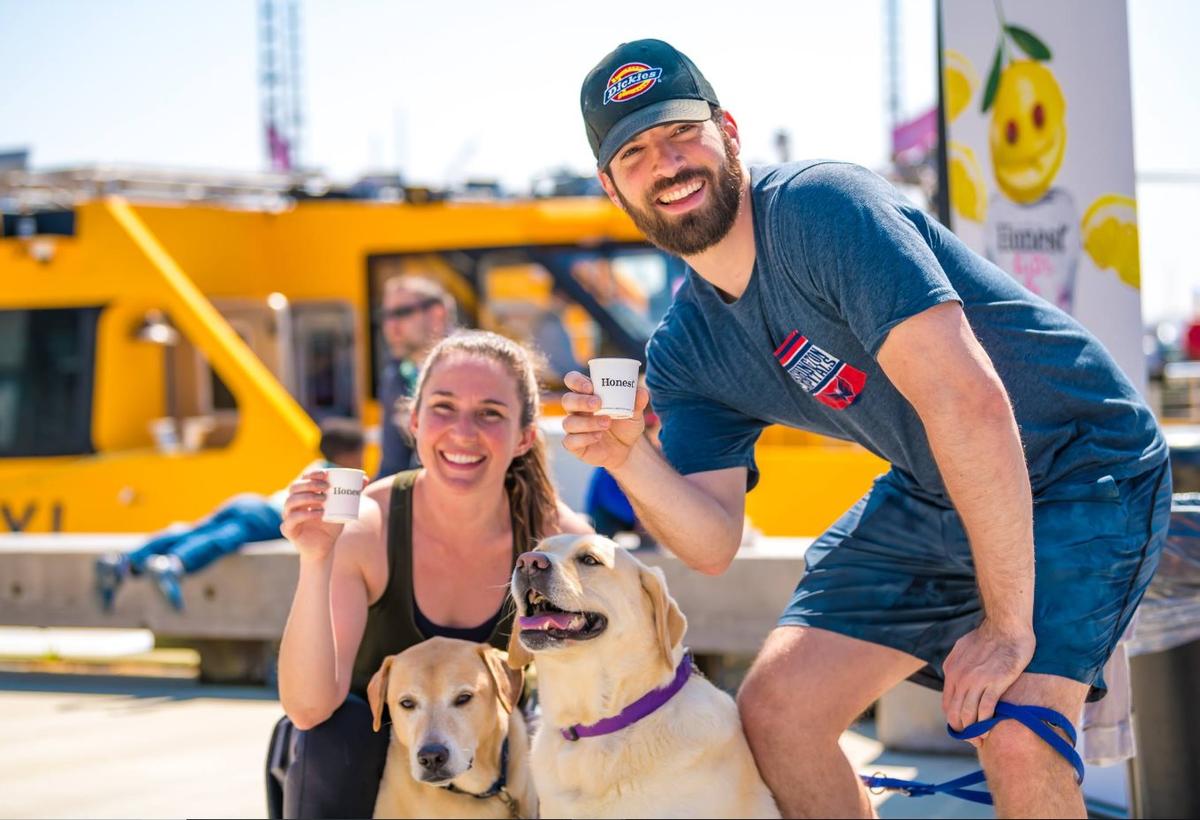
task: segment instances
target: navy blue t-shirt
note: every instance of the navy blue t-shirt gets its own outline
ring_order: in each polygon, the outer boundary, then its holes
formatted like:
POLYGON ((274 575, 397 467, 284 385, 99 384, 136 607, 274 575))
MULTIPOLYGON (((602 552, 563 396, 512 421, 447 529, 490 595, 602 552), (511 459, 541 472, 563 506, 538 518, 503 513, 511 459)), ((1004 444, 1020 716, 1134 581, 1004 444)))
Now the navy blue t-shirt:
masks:
POLYGON ((1072 317, 1033 294, 989 261, 969 250, 955 235, 900 196, 889 183, 864 168, 841 162, 806 162, 750 169, 757 260, 742 297, 727 304, 713 286, 691 270, 648 346, 647 383, 662 421, 661 442, 668 461, 682 474, 746 466, 751 489, 758 479, 753 447, 765 425, 780 424, 857 442, 887 461, 914 492, 950 505, 919 416, 880 369, 875 357, 892 327, 938 303, 957 301, 1007 389, 1020 430, 1035 496, 1053 483, 1137 475, 1166 459, 1166 445, 1150 410, 1101 344, 1072 317))

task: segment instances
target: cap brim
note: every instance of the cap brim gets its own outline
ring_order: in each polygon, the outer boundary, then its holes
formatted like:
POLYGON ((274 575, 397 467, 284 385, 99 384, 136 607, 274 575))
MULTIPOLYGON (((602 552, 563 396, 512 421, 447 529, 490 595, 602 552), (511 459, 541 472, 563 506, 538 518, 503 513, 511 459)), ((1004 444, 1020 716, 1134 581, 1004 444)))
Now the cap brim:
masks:
POLYGON ((672 122, 700 122, 708 119, 713 115, 709 104, 706 100, 690 99, 669 99, 637 110, 616 123, 609 131, 600 146, 598 164, 599 168, 605 168, 622 145, 640 133, 652 127, 672 122))

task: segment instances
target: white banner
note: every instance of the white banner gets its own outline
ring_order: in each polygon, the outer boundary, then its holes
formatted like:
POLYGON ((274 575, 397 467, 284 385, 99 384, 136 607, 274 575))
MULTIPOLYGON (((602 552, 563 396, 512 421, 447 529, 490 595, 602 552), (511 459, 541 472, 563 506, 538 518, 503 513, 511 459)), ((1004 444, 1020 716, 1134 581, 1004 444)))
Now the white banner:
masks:
POLYGON ((989 258, 1036 293, 1074 315, 1102 341, 1137 387, 1145 389, 1126 6, 1124 0, 952 0, 942 3, 943 69, 952 229, 973 249, 989 258))

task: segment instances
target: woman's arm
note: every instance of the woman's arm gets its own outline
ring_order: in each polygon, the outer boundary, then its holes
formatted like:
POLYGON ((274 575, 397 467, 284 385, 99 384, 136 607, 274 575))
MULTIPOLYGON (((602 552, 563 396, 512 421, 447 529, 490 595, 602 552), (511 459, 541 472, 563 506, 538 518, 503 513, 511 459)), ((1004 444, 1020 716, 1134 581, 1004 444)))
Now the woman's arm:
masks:
MULTIPOLYGON (((299 579, 280 649, 279 684, 280 699, 285 711, 299 729, 308 729, 326 720, 344 701, 349 691, 353 664, 366 623, 369 595, 364 572, 364 557, 377 548, 381 535, 381 517, 378 505, 364 493, 361 504, 359 521, 347 525, 336 541, 336 547, 323 554, 301 551, 299 579)), ((285 535, 289 529, 285 520, 285 535)))
POLYGON ((557 518, 556 533, 591 534, 595 531, 583 516, 573 510, 560 499, 557 503, 557 518))

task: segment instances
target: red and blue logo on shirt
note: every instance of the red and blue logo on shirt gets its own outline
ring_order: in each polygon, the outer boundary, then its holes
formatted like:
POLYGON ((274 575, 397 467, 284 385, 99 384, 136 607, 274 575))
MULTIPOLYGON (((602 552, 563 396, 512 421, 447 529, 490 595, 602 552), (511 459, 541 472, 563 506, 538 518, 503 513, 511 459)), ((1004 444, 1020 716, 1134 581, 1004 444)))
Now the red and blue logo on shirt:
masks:
POLYGON ((861 393, 865 385, 866 374, 830 354, 814 344, 797 330, 793 330, 775 351, 775 357, 793 379, 817 400, 834 409, 841 410, 851 405, 861 393))

